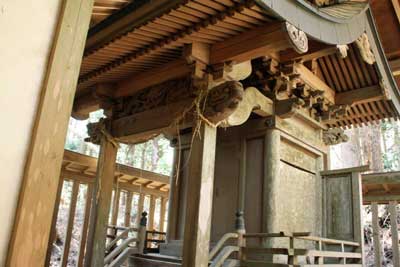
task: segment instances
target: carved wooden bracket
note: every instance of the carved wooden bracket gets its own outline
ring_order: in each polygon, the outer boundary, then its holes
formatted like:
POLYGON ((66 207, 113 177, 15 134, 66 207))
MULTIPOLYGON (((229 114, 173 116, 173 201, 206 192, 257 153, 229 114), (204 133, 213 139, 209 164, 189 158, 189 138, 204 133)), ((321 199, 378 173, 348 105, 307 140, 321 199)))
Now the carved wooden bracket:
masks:
POLYGON ((257 88, 253 87, 245 88, 242 101, 240 101, 238 105, 236 110, 229 116, 224 120, 222 121, 221 126, 225 127, 234 126, 240 125, 246 122, 249 118, 252 112, 253 112, 263 117, 269 116, 273 114, 273 101, 267 97, 262 94, 257 88))
POLYGON ((329 129, 325 131, 323 131, 323 142, 327 145, 334 145, 339 144, 343 142, 347 142, 349 139, 349 137, 345 134, 343 129, 339 128, 332 128, 334 129, 329 129))

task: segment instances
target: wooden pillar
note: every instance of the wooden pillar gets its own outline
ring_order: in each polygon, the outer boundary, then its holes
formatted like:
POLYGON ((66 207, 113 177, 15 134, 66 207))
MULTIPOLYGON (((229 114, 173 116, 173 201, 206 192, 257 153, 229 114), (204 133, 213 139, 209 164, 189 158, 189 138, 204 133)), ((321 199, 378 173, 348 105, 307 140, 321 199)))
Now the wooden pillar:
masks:
POLYGON ((85 263, 85 267, 96 267, 104 265, 106 235, 113 187, 116 162, 116 156, 118 148, 104 136, 102 136, 96 176, 95 187, 92 198, 92 206, 89 232, 88 236, 87 253, 85 263))
POLYGON ((114 198, 112 201, 112 207, 111 222, 110 224, 114 226, 116 226, 117 222, 118 215, 119 209, 120 194, 120 190, 118 186, 118 182, 117 181, 117 186, 114 191, 114 198))
MULTIPOLYGON (((142 214, 144 207, 144 201, 145 195, 142 193, 140 193, 139 196, 138 207, 137 216, 137 220, 136 224, 138 228, 140 226, 140 222, 142 215, 142 214)), ((146 223, 147 225, 147 220, 146 223)))
POLYGON ((276 223, 274 214, 278 213, 277 208, 277 203, 276 194, 278 190, 278 182, 280 171, 280 131, 277 129, 268 129, 265 136, 264 147, 264 153, 265 157, 264 168, 263 208, 262 228, 263 232, 271 233, 279 231, 278 227, 276 223))
POLYGON ((78 262, 77 267, 82 267, 84 263, 83 260, 84 260, 86 244, 87 240, 90 214, 91 206, 91 199, 93 192, 93 185, 88 183, 87 188, 86 198, 85 209, 84 222, 82 228, 81 234, 80 247, 78 257, 78 262))
POLYGON ((150 196, 150 207, 148 221, 148 228, 150 231, 154 230, 154 226, 155 210, 155 204, 156 200, 155 196, 151 195, 150 196))
POLYGON ((159 230, 160 232, 164 232, 165 228, 164 230, 164 224, 166 212, 166 208, 167 200, 165 197, 161 197, 161 201, 160 214, 160 225, 159 230))
POLYGON ((389 208, 391 224, 392 247, 393 253, 393 266, 400 266, 399 247, 399 236, 398 232, 397 215, 397 203, 396 201, 393 201, 389 202, 389 208))
POLYGON ((125 221, 124 223, 125 227, 130 227, 131 216, 132 202, 133 193, 129 191, 127 191, 126 207, 125 212, 125 221))
POLYGON ((246 187, 246 168, 247 158, 246 160, 247 152, 247 141, 248 140, 245 139, 241 140, 240 149, 240 172, 238 188, 238 209, 236 209, 240 212, 244 212, 245 208, 246 187))
POLYGON ((27 155, 15 219, 6 262, 6 266, 12 267, 27 266, 44 266, 51 229, 52 217, 54 209, 62 162, 66 135, 81 63, 92 11, 94 0, 64 0, 60 6, 59 22, 56 28, 52 50, 47 64, 48 68, 43 81, 43 85, 38 102, 35 122, 32 128, 32 135, 27 155))
POLYGON ((171 173, 169 197, 168 218, 167 234, 166 236, 167 242, 176 239, 177 233, 177 221, 179 205, 179 184, 177 184, 177 178, 180 171, 179 168, 180 162, 180 157, 182 152, 179 148, 175 148, 174 151, 173 168, 171 173))
POLYGON ((375 267, 381 267, 381 245, 379 229, 379 225, 378 208, 378 204, 374 201, 371 206, 372 208, 372 219, 373 237, 374 251, 375 267))
POLYGON ((183 252, 183 267, 208 267, 210 231, 211 223, 213 195, 214 175, 215 160, 216 140, 217 129, 204 123, 200 128, 198 133, 194 133, 192 148, 189 161, 189 166, 187 203, 187 207, 185 219, 184 241, 183 252))
POLYGON ((50 235, 48 248, 46 258, 46 265, 44 266, 49 266, 50 264, 51 256, 53 247, 53 243, 56 238, 57 232, 57 228, 56 226, 57 220, 60 204, 61 195, 63 187, 65 181, 62 177, 60 179, 57 192, 55 208, 53 213, 52 224, 51 228, 52 227, 50 235))
POLYGON ((73 185, 72 189, 71 200, 68 214, 68 218, 66 234, 62 256, 61 267, 66 267, 68 262, 68 258, 71 242, 73 228, 75 215, 76 208, 79 190, 79 182, 75 181, 73 181, 73 185))

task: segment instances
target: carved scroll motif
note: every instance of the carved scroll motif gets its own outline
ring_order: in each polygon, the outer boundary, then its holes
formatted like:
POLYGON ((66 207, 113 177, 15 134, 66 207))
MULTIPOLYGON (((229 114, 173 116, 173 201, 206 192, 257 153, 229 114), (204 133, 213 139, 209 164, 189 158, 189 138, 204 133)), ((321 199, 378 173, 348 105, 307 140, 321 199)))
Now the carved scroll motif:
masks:
POLYGON ((347 142, 349 139, 349 137, 345 134, 343 129, 337 128, 332 128, 334 129, 330 129, 323 132, 323 142, 327 145, 334 145, 339 144, 343 142, 347 142))
POLYGON ((288 35, 293 47, 298 53, 302 54, 307 52, 308 50, 308 38, 306 34, 302 31, 293 25, 288 22, 286 22, 286 28, 288 35))
POLYGON ((262 94, 256 87, 250 87, 245 89, 243 96, 243 101, 239 102, 237 108, 230 116, 223 120, 221 126, 226 127, 240 125, 246 122, 249 118, 252 112, 254 112, 259 115, 263 117, 269 116, 273 114, 273 101, 267 97, 262 94))

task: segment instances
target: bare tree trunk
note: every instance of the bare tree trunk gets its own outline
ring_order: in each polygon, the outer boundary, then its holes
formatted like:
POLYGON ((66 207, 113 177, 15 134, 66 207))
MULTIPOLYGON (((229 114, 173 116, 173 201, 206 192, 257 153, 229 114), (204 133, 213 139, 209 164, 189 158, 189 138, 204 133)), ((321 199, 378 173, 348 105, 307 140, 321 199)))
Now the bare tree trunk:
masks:
POLYGON ((146 161, 146 152, 148 143, 147 142, 143 144, 141 158, 141 169, 145 169, 146 161))

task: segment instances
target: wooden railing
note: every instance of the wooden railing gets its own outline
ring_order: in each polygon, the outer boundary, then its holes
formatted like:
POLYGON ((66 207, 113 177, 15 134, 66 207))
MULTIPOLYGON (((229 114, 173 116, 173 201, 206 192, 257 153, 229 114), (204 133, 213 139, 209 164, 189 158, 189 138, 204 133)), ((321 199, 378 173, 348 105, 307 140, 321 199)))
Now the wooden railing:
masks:
POLYGON ((272 259, 277 256, 282 256, 286 257, 286 263, 281 260, 279 266, 311 266, 332 266, 345 266, 362 267, 362 254, 358 250, 360 246, 358 243, 354 242, 330 239, 312 236, 307 233, 287 233, 281 232, 279 233, 265 233, 243 234, 244 239, 259 239, 260 243, 265 245, 255 246, 245 246, 240 248, 241 254, 240 262, 242 266, 276 266, 272 259), (274 239, 277 238, 286 239, 290 242, 288 247, 267 247, 268 239, 274 239), (306 249, 303 243, 301 248, 295 247, 295 240, 300 240, 313 243, 308 247, 314 247, 316 248, 306 249), (265 260, 259 260, 259 258, 268 258, 265 260), (300 262, 299 258, 303 258, 303 262, 300 262))
POLYGON ((159 244, 161 243, 165 243, 166 238, 166 234, 165 232, 155 231, 146 231, 145 238, 145 247, 144 252, 147 253, 151 252, 156 253, 160 252, 159 251, 159 244))

